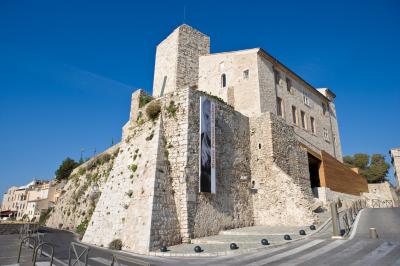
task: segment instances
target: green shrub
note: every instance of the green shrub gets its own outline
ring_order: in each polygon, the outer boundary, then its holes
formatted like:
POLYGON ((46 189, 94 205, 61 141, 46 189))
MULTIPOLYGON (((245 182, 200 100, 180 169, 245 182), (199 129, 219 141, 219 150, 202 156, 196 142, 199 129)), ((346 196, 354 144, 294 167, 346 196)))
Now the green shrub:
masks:
POLYGON ((86 219, 80 223, 77 227, 76 229, 76 233, 77 233, 81 236, 83 236, 88 226, 89 221, 86 219))
POLYGON ((151 103, 146 107, 146 113, 149 119, 151 119, 153 121, 158 118, 159 115, 161 111, 161 106, 159 102, 156 101, 151 103))
POLYGON ((141 108, 153 100, 153 97, 149 96, 151 95, 141 94, 139 101, 139 108, 141 108))
POLYGON ((174 101, 172 99, 169 103, 169 105, 166 109, 169 114, 174 117, 176 117, 176 112, 178 109, 178 107, 176 106, 174 101))
POLYGON ((141 120, 142 116, 142 112, 140 111, 139 110, 137 117, 136 122, 140 122, 138 121, 141 120))
POLYGON ((110 161, 112 156, 108 153, 105 153, 98 156, 99 165, 100 163, 101 165, 110 161))
POLYGON ((84 167, 80 167, 82 168, 79 168, 78 173, 80 176, 84 175, 86 173, 86 169, 84 167))
POLYGON ((59 181, 59 180, 68 179, 74 168, 76 168, 79 164, 71 158, 67 157, 61 164, 55 173, 55 179, 59 181))
POLYGON ((116 239, 112 241, 111 241, 109 245, 109 248, 113 250, 121 250, 122 248, 122 241, 120 239, 116 239))
POLYGON ((136 171, 138 167, 136 164, 132 164, 131 166, 130 164, 130 169, 132 172, 136 172, 136 171))

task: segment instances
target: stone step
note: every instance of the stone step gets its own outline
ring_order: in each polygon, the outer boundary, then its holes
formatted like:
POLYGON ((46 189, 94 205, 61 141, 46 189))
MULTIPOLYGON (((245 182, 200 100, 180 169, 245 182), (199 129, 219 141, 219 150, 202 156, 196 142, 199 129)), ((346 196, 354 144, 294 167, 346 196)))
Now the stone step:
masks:
MULTIPOLYGON (((218 235, 201 238, 196 239, 192 239, 192 244, 226 244, 235 243, 240 244, 244 243, 249 244, 259 244, 263 238, 268 240, 270 244, 274 244, 284 242, 283 234, 279 235, 256 235, 258 236, 250 235, 218 235)), ((289 234, 292 240, 298 239, 304 237, 298 234, 289 234)))

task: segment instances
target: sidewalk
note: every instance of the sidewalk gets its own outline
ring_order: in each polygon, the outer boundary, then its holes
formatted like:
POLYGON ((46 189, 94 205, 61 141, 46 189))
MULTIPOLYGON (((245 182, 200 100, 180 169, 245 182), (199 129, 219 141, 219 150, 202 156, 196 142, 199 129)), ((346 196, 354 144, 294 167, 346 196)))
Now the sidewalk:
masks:
POLYGON ((329 223, 330 219, 330 215, 329 211, 325 211, 325 212, 317 214, 321 222, 316 226, 316 230, 311 230, 310 225, 306 225, 297 227, 291 226, 258 226, 239 228, 230 230, 222 231, 217 235, 193 239, 190 244, 182 244, 169 247, 167 252, 163 252, 157 251, 148 253, 151 256, 182 256, 186 257, 191 256, 222 256, 232 254, 238 254, 245 253, 256 250, 280 246, 306 238, 326 227, 329 223), (230 247, 231 242, 237 244, 238 249, 232 251, 230 247), (199 253, 194 252, 194 246, 200 246, 203 251, 199 253), (267 239, 270 245, 264 246, 261 244, 261 239, 267 239), (289 241, 284 239, 284 235, 288 234, 292 238, 289 241), (300 235, 299 230, 304 230, 307 235, 300 235))

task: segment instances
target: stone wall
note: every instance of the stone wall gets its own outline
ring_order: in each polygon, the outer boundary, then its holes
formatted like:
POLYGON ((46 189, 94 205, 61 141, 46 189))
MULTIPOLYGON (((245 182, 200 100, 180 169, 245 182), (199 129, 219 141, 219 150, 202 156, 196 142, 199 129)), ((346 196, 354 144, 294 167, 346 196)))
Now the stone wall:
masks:
POLYGON ((198 91, 189 91, 189 97, 190 101, 189 110, 189 122, 188 129, 190 150, 188 154, 187 169, 188 201, 188 210, 189 234, 194 238, 203 236, 216 234, 221 230, 252 225, 253 223, 253 210, 251 205, 250 178, 251 172, 249 163, 250 159, 249 140, 249 123, 247 117, 235 111, 225 104, 214 100, 216 107, 216 178, 217 182, 216 187, 216 194, 202 193, 198 193, 199 179, 199 101, 200 96, 207 96, 206 94, 198 91))
POLYGON ((372 199, 384 201, 388 200, 393 202, 394 207, 399 207, 400 205, 399 199, 396 193, 394 188, 390 185, 390 183, 386 181, 385 183, 368 184, 368 188, 369 192, 367 193, 363 193, 362 196, 367 200, 372 200, 372 199))
POLYGON ((266 113, 256 118, 250 118, 250 135, 252 181, 254 188, 253 202, 254 214, 254 223, 257 225, 298 225, 311 224, 317 221, 315 216, 312 211, 313 200, 309 177, 308 168, 307 153, 299 145, 292 128, 271 113, 266 113))
POLYGON ((117 144, 76 168, 71 174, 67 183, 62 190, 61 194, 49 215, 46 226, 63 229, 74 230, 81 224, 85 225, 90 220, 96 206, 98 199, 103 191, 105 184, 110 177, 110 173, 115 159, 119 151, 119 144, 117 144))
POLYGON ((210 41, 209 37, 187 25, 183 24, 172 32, 170 35, 157 46, 155 67, 153 87, 153 96, 158 97, 163 95, 160 94, 167 94, 184 87, 197 85, 198 81, 199 56, 208 54, 210 50, 210 41), (164 91, 161 91, 165 80, 164 91))
POLYGON ((20 233, 24 226, 29 225, 30 228, 34 231, 36 231, 39 226, 38 224, 30 223, 11 222, 0 222, 0 235, 19 234, 21 234, 20 233))
POLYGON ((219 97, 246 116, 258 115, 261 111, 259 101, 259 84, 257 58, 257 53, 258 49, 249 49, 232 53, 221 53, 205 55, 200 57, 199 66, 199 72, 198 89, 212 95, 219 97), (221 80, 222 73, 226 75, 226 87, 222 87, 221 80), (247 79, 244 76, 244 71, 248 71, 247 79), (253 104, 248 104, 250 102, 253 104))
POLYGON ((150 247, 150 234, 152 219, 152 213, 154 197, 155 180, 157 168, 157 162, 160 133, 160 120, 155 122, 147 121, 140 126, 124 129, 130 131, 124 133, 125 137, 121 142, 119 152, 116 158, 108 180, 105 186, 82 241, 101 246, 108 246, 110 242, 116 239, 121 239, 123 244, 123 248, 133 250, 137 252, 143 253, 148 251, 150 247))

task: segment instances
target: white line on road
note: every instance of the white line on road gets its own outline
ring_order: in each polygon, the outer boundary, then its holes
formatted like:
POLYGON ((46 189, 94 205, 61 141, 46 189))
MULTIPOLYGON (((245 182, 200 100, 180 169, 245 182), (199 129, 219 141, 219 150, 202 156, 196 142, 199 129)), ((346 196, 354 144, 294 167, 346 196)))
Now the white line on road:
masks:
POLYGON ((290 265, 297 265, 312 259, 323 254, 324 254, 329 251, 336 248, 346 242, 339 240, 333 242, 318 249, 312 251, 312 252, 299 257, 297 257, 293 259, 283 263, 281 265, 289 266, 290 265))
POLYGON ((377 265, 376 262, 378 261, 389 253, 395 248, 398 246, 394 244, 389 242, 384 242, 384 243, 362 258, 362 259, 350 264, 355 266, 358 265, 366 266, 369 265, 377 265))
POLYGON ((221 263, 225 264, 229 264, 230 260, 236 263, 245 262, 256 258, 263 257, 268 254, 276 252, 280 250, 288 248, 287 244, 282 246, 270 248, 268 250, 267 246, 265 250, 259 250, 258 249, 256 253, 244 254, 236 254, 214 258, 210 258, 209 260, 188 262, 190 263, 187 264, 205 265, 203 264, 210 265, 221 265, 221 263))
POLYGON ((362 209, 358 214, 355 221, 354 222, 351 230, 351 234, 349 238, 348 239, 348 240, 352 240, 355 236, 359 222, 361 216, 365 209, 362 209))
POLYGON ((286 257, 289 256, 296 254, 312 247, 325 241, 326 240, 321 240, 317 239, 319 240, 314 240, 306 244, 288 251, 281 253, 253 263, 247 265, 252 266, 257 266, 264 265, 277 261, 286 257))

